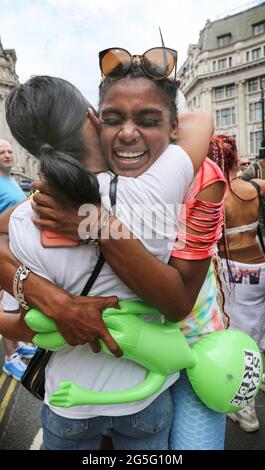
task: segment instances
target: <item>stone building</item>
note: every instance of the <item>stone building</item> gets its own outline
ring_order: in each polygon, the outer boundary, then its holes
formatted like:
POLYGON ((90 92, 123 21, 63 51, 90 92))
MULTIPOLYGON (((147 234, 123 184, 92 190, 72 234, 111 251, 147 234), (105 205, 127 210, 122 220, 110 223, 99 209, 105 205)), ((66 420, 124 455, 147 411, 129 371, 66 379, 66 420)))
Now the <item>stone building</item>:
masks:
POLYGON ((36 179, 38 165, 37 160, 18 144, 12 136, 5 119, 4 101, 10 90, 18 83, 18 79, 15 68, 16 62, 16 54, 14 49, 4 49, 0 39, 0 138, 6 139, 12 144, 14 153, 14 164, 12 172, 19 183, 22 180, 32 180, 36 179))
POLYGON ((187 100, 190 111, 200 107, 212 113, 215 120, 215 133, 222 133, 235 137, 241 156, 253 158, 258 155, 262 139, 262 116, 261 87, 265 88, 265 1, 251 8, 212 22, 208 20, 200 34, 198 43, 190 45, 188 49, 188 56, 178 73, 182 81, 181 88, 187 100))

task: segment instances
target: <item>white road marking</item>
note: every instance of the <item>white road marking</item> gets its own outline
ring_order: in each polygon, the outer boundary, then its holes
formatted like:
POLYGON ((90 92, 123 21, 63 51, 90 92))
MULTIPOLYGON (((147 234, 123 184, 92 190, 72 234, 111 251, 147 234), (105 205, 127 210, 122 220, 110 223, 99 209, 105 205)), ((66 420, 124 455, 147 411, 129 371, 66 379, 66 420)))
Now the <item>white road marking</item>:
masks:
POLYGON ((38 432, 34 438, 29 450, 40 450, 41 444, 42 444, 43 436, 42 427, 38 432))

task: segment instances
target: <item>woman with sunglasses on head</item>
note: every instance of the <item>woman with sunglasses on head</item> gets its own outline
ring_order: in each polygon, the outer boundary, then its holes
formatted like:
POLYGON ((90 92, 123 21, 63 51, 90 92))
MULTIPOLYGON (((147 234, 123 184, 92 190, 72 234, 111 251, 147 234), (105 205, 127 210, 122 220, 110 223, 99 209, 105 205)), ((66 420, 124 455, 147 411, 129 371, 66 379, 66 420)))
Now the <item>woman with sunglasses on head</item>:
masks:
MULTIPOLYGON (((171 131, 169 105, 174 109, 173 100, 167 90, 163 89, 162 80, 159 87, 150 78, 148 84, 145 76, 137 66, 133 72, 124 78, 124 88, 120 78, 118 89, 113 82, 105 83, 105 89, 101 95, 101 108, 105 107, 101 117, 106 127, 106 134, 101 139, 112 167, 127 176, 139 176, 156 160, 163 149, 167 147, 171 131), (117 138, 119 142, 119 147, 115 147, 115 151, 110 150, 112 143, 117 138), (115 126, 121 126, 118 137, 115 137, 115 126), (126 102, 133 102, 130 108, 126 108, 126 102), (107 106, 110 102, 115 105, 112 110, 107 106), (121 102, 114 102, 117 97, 121 98, 121 102), (161 144, 156 142, 157 138, 161 138, 161 144), (140 95, 136 98, 136 89, 140 95), (131 99, 128 101, 128 93, 131 99), (151 132, 150 127, 154 128, 151 132), (110 113, 114 112, 114 116, 110 113)), ((208 260, 196 263, 197 267, 197 279, 192 283, 195 277, 194 272, 189 288, 192 299, 187 301, 183 298, 183 290, 180 296, 177 288, 187 289, 178 271, 169 267, 165 272, 166 265, 153 259, 141 246, 136 240, 126 240, 121 240, 121 249, 130 254, 128 262, 132 259, 131 255, 136 249, 133 269, 137 268, 137 275, 133 278, 130 274, 128 284, 133 283, 136 287, 136 291, 143 290, 142 286, 138 287, 136 285, 139 281, 139 268, 142 273, 145 280, 145 259, 146 255, 159 274, 153 275, 150 282, 158 284, 163 294, 170 294, 170 299, 165 295, 164 300, 155 292, 156 284, 152 290, 146 285, 147 291, 145 297, 155 303, 159 303, 159 307, 173 320, 183 318, 191 310, 190 303, 195 301, 209 264, 208 260), (142 269, 140 269, 139 262, 143 263, 142 269), (165 283, 163 278, 166 273, 165 283), (158 280, 159 275, 163 276, 158 280)), ((202 146, 200 158, 192 149, 192 144, 189 149, 194 160, 202 160, 206 150, 204 140, 207 141, 210 129, 206 119, 204 128, 205 135, 195 136, 198 155, 198 145, 202 146)), ((39 298, 37 306, 52 315, 43 302, 39 298)), ((186 282, 192 270, 187 267, 184 276, 186 282)), ((181 167, 181 160, 185 156, 180 154, 179 171, 181 167)), ((74 223, 70 229, 72 235, 75 230, 74 223)), ((157 188, 155 188, 154 201, 157 197, 157 188)), ((199 161, 193 163, 197 170, 199 161)), ((189 263, 180 263, 180 267, 190 264, 189 263)), ((71 218, 73 222, 76 215, 72 213, 71 218)), ((50 200, 46 198, 46 207, 50 200)), ((123 273, 123 277, 127 277, 128 273, 123 273)), ((158 190, 163 193, 162 186, 158 190)), ((149 268, 146 272, 150 277, 149 268)), ((146 413, 152 411, 146 408, 146 413)), ((129 445, 127 436, 126 446, 129 445)), ((164 437, 167 438, 166 429, 164 437)))

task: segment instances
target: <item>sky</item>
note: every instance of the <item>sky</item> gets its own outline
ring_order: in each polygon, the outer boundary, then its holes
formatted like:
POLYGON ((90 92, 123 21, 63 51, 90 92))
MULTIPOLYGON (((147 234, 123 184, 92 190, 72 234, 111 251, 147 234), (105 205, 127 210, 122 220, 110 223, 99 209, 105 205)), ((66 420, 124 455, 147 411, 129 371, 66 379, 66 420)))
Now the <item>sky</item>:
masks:
POLYGON ((159 25, 162 30, 166 46, 176 49, 178 53, 178 67, 180 67, 186 58, 188 45, 198 42, 200 30, 204 27, 207 19, 213 21, 262 2, 248 2, 241 0, 114 0, 0 0, 0 33, 2 44, 5 49, 15 49, 17 57, 16 70, 20 81, 24 82, 32 75, 44 74, 62 77, 74 83, 95 106, 97 105, 97 91, 100 78, 98 63, 98 51, 110 47, 122 47, 134 54, 140 54, 152 47, 160 46, 159 25))

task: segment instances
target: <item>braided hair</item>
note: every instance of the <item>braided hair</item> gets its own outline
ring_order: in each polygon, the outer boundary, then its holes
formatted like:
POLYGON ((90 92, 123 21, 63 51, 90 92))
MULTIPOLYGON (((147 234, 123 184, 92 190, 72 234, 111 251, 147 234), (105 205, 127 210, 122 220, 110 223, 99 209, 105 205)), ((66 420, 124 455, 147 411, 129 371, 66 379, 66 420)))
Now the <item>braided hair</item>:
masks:
POLYGON ((237 165, 238 161, 238 155, 236 143, 232 137, 220 134, 222 135, 214 135, 211 140, 209 147, 207 156, 219 166, 225 176, 227 177, 230 170, 237 165))

